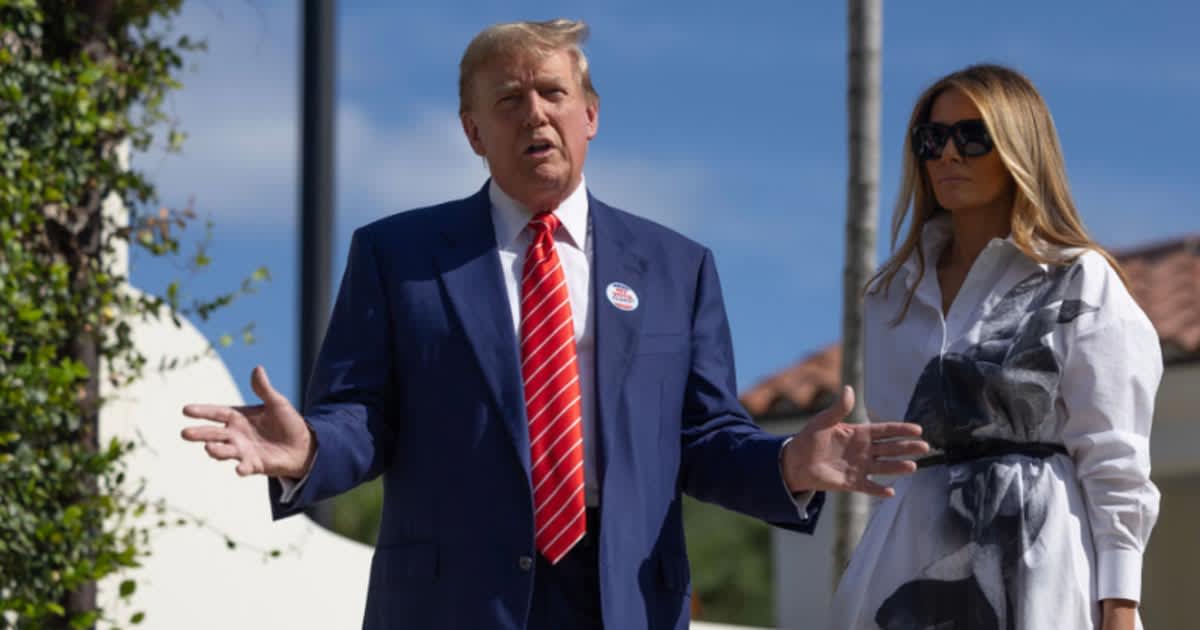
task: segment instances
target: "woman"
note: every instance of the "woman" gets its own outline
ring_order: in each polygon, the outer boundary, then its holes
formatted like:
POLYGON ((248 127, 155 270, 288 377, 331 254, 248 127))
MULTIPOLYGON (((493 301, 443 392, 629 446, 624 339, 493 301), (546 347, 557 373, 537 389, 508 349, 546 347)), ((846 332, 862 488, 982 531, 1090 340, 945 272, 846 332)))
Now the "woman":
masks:
POLYGON ((898 250, 873 279, 866 293, 866 402, 872 421, 903 420, 921 424, 933 450, 913 476, 897 481, 894 496, 878 504, 835 596, 835 628, 1103 629, 1130 630, 1137 627, 1142 553, 1158 512, 1159 493, 1149 479, 1148 435, 1162 365, 1157 334, 1129 293, 1116 261, 1088 237, 1069 194, 1057 133, 1044 101, 1026 77, 1004 67, 978 64, 940 79, 919 98, 911 116, 901 192, 893 228, 893 247, 908 213, 910 227, 898 250))

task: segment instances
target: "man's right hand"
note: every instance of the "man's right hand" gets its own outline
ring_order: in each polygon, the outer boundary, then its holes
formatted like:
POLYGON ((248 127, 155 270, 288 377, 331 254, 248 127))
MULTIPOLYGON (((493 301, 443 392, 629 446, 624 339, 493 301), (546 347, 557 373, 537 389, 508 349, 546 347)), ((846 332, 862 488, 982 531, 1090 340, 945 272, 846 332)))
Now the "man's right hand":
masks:
POLYGON ((264 368, 258 365, 252 373, 251 386, 263 404, 237 407, 202 404, 188 404, 183 409, 184 416, 214 421, 223 426, 206 425, 186 427, 181 434, 184 440, 205 443, 205 451, 215 460, 238 460, 236 471, 239 476, 262 474, 273 477, 300 479, 307 475, 316 449, 315 438, 304 419, 284 396, 272 388, 264 368))

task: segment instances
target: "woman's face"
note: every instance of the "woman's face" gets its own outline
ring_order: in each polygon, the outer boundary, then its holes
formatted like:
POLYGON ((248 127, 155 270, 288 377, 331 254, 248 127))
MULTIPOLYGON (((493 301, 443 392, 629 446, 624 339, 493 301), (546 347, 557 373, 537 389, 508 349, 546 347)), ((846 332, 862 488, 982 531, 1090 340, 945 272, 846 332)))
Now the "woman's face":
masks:
MULTIPOLYGON (((965 145, 967 154, 987 149, 983 154, 972 157, 961 154, 952 131, 944 141, 940 156, 927 158, 923 161, 939 206, 953 212, 959 212, 1000 207, 1007 211, 1011 209, 1015 185, 997 151, 990 144, 980 145, 969 143, 965 145)), ((951 127, 963 121, 981 121, 982 115, 968 96, 958 89, 950 88, 934 98, 929 123, 951 127)), ((971 128, 978 129, 983 125, 969 122, 958 127, 966 132, 969 141, 971 128)))

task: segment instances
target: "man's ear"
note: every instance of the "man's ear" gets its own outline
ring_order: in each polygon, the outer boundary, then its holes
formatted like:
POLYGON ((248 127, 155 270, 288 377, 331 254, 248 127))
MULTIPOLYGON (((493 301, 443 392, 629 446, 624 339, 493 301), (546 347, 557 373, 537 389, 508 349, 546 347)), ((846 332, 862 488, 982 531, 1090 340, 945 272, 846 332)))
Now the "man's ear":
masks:
POLYGON ((480 135, 479 128, 470 111, 465 111, 460 114, 460 119, 464 133, 471 147, 476 154, 482 157, 486 157, 486 150, 480 135))
POLYGON ((590 141, 597 135, 599 123, 599 103, 598 99, 588 104, 586 112, 588 120, 588 132, 587 139, 590 141))

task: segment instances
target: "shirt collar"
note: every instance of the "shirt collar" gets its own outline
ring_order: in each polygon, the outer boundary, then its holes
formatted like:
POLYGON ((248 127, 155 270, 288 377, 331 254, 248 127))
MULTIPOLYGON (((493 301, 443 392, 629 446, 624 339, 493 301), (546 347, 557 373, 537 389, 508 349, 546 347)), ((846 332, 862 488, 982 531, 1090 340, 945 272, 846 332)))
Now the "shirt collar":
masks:
MULTIPOLYGON (((489 183, 488 191, 497 243, 502 248, 513 243, 527 226, 532 217, 533 213, 502 190, 493 178, 489 183)), ((589 207, 585 180, 581 177, 580 185, 552 212, 560 222, 572 245, 583 251, 586 241, 589 207)))
MULTIPOLYGON (((922 228, 921 245, 927 271, 935 267, 937 258, 952 236, 953 230, 952 220, 948 211, 943 211, 928 220, 922 228)), ((992 250, 1000 249, 1016 255, 1031 265, 1040 268, 1043 272, 1048 271, 1049 265, 1030 258, 1018 247, 1011 233, 1005 239, 993 238, 979 256, 983 256, 992 250)), ((901 267, 905 272, 905 281, 907 288, 911 288, 917 280, 918 266, 917 257, 914 252, 901 267)), ((1043 252, 1061 257, 1065 256, 1066 252, 1057 252, 1049 245, 1035 242, 1034 247, 1043 247, 1043 252)))

